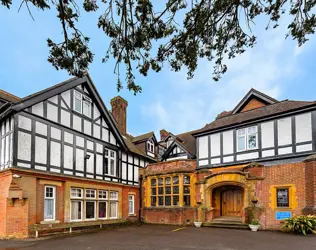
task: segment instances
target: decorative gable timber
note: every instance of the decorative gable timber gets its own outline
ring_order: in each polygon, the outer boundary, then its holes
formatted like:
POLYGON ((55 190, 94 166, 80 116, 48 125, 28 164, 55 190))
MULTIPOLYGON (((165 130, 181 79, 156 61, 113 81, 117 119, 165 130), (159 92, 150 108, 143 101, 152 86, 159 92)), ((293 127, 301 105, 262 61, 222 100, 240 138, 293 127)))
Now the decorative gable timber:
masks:
POLYGON ((181 155, 186 155, 188 159, 189 158, 194 158, 192 154, 186 149, 182 143, 176 140, 175 139, 162 156, 161 161, 168 159, 172 154, 172 157, 175 157, 181 155), (177 148, 179 149, 177 153, 173 154, 173 152, 175 148, 177 148))
POLYGON ((247 111, 255 109, 271 104, 273 104, 279 102, 275 99, 261 92, 254 89, 251 89, 245 96, 237 105, 233 110, 232 113, 232 115, 237 113, 241 113, 247 111))
POLYGON ((117 127, 88 74, 87 74, 82 78, 73 78, 49 88, 26 97, 11 107, 11 112, 18 112, 25 111, 54 122, 94 137, 98 139, 106 141, 114 145, 121 145, 123 148, 128 149, 117 127), (92 112, 90 121, 73 112, 73 89, 89 97, 93 101, 92 112), (105 130, 104 136, 102 138, 102 131, 105 130), (101 128, 98 130, 93 128, 95 127, 101 128), (90 129, 85 130, 85 126, 90 129))

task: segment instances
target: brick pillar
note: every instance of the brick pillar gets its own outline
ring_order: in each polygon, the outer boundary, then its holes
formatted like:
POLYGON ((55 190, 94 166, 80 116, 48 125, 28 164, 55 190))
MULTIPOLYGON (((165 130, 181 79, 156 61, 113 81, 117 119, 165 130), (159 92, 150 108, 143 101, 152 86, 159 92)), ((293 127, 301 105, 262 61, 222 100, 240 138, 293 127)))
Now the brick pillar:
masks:
POLYGON ((120 131, 123 135, 126 135, 127 130, 126 126, 127 120, 127 116, 126 111, 128 104, 128 102, 120 96, 116 96, 118 97, 114 97, 110 102, 112 107, 112 114, 116 121, 118 125, 118 127, 120 131))
POLYGON ((316 155, 311 155, 304 160, 305 166, 305 208, 303 209, 303 213, 306 214, 312 214, 316 215, 316 155))

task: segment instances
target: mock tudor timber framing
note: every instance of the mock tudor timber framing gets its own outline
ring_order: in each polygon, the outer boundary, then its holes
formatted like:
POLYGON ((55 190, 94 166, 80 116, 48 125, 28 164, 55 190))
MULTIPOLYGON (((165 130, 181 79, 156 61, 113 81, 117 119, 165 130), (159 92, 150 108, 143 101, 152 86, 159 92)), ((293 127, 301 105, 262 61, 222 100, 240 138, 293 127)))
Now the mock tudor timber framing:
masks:
POLYGON ((88 75, 80 79, 72 79, 37 93, 25 98, 20 102, 8 108, 1 117, 13 117, 14 124, 13 129, 13 147, 12 164, 19 167, 30 166, 27 168, 39 171, 45 171, 80 177, 116 182, 132 185, 138 185, 138 168, 142 168, 146 166, 148 159, 129 151, 112 118, 95 88, 89 76, 88 75), (74 90, 92 99, 91 108, 91 118, 85 116, 73 110, 74 90), (18 150, 19 133, 23 133, 29 136, 31 148, 30 153, 30 160, 18 159, 18 150), (114 151, 116 156, 116 172, 114 176, 106 172, 105 163, 105 148, 109 149, 114 151), (35 141, 37 138, 46 140, 46 163, 42 163, 35 160, 35 141), (51 163, 51 143, 57 143, 60 148, 60 152, 59 167, 51 163), (65 147, 72 148, 72 168, 64 166, 65 151, 65 147), (76 155, 77 149, 83 152, 84 159, 83 166, 83 170, 76 169, 76 155), (22 116, 31 120, 31 129, 27 130, 19 127, 19 118, 22 116), (53 121, 48 118, 48 105, 57 109, 57 121, 53 121), (41 102, 43 103, 43 116, 33 113, 32 106, 41 102), (36 123, 40 123, 47 126, 46 135, 40 134, 36 132, 36 123), (62 112, 68 112, 70 120, 68 126, 61 124, 62 112), (81 131, 75 130, 73 116, 81 117, 81 131), (102 174, 97 173, 97 158, 102 157, 102 174), (87 155, 91 155, 90 162, 93 158, 93 169, 92 173, 87 170, 88 162, 87 155), (52 128, 60 130, 60 139, 53 138, 51 131, 52 128), (65 141, 64 134, 66 133, 72 134, 73 140, 72 144, 65 141), (68 104, 61 94, 66 91, 70 91, 70 101, 68 104), (85 133, 85 124, 89 122, 91 128, 90 135, 85 133), (77 137, 82 138, 85 145, 79 146, 76 141, 77 137), (95 118, 94 115, 94 104, 100 113, 100 116, 95 118), (97 145, 102 145, 102 152, 98 151, 97 145), (53 97, 57 97, 57 102, 48 99, 53 97), (103 136, 104 132, 108 141, 104 141, 103 136), (94 137, 96 131, 99 138, 94 137), (112 141, 111 133, 113 133, 114 141, 112 141), (86 145, 89 141, 90 148, 86 145), (87 88, 87 92, 83 90, 87 88), (91 142, 93 146, 91 149, 91 142))

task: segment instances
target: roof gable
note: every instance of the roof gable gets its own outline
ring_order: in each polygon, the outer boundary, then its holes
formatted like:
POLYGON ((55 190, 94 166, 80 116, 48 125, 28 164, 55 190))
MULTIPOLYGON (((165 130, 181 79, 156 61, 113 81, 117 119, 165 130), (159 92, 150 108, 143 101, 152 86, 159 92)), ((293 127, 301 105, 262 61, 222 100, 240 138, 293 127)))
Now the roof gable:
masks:
POLYGON ((172 153, 174 148, 179 147, 181 151, 181 153, 187 153, 189 157, 192 157, 192 155, 181 143, 176 140, 175 139, 165 152, 162 156, 162 160, 167 159, 170 154, 172 153))
POLYGON ((251 89, 237 105, 234 109, 233 109, 231 114, 234 114, 243 112, 251 110, 265 106, 271 104, 273 104, 279 102, 275 99, 261 92, 254 89, 251 89))
POLYGON ((154 143, 157 143, 157 140, 155 136, 154 132, 151 132, 137 136, 133 137, 132 142, 134 143, 138 143, 152 139, 154 140, 154 143))
MULTIPOLYGON (((33 94, 21 99, 21 101, 15 104, 11 108, 11 110, 17 112, 22 111, 37 104, 47 100, 54 102, 57 100, 56 96, 60 94, 61 95, 69 90, 76 88, 80 89, 86 93, 92 98, 95 105, 102 118, 106 120, 108 124, 112 131, 117 143, 117 142, 126 149, 128 149, 114 121, 102 100, 98 92, 89 75, 87 73, 84 77, 80 78, 72 78, 68 80, 41 91, 33 94)), ((67 103, 62 101, 61 105, 67 106, 67 103)), ((69 102, 72 102, 71 97, 69 102)))

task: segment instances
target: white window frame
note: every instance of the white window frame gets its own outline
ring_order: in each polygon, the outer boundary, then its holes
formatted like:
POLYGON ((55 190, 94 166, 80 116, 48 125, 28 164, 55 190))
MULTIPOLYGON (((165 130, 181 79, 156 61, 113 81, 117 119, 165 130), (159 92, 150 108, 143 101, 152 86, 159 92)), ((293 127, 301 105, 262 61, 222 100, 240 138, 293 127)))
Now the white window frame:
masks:
POLYGON ((108 200, 108 191, 106 190, 98 190, 98 199, 101 200, 108 200), (105 193, 106 198, 105 196, 105 198, 101 197, 100 196, 101 193, 105 193))
POLYGON ((85 189, 85 199, 92 200, 90 199, 95 200, 96 200, 96 189, 87 188, 89 189, 85 189), (90 192, 90 196, 93 192, 94 193, 94 197, 87 197, 87 193, 89 193, 86 191, 90 191, 88 192, 93 191, 91 194, 90 192))
POLYGON ((107 169, 108 167, 108 171, 107 175, 114 176, 116 176, 116 172, 117 168, 116 163, 116 151, 108 149, 109 148, 105 148, 105 152, 104 157, 108 159, 108 164, 107 169), (113 168, 114 173, 111 173, 111 160, 115 161, 114 162, 114 170, 113 168), (107 154, 106 152, 107 150, 107 154))
POLYGON ((250 126, 252 127, 241 128, 243 129, 238 129, 236 132, 236 144, 237 152, 242 152, 251 150, 255 150, 258 149, 258 126, 250 126), (249 145, 249 137, 253 135, 257 136, 256 137, 256 147, 254 148, 250 148, 249 145), (245 149, 239 149, 239 142, 238 144, 239 138, 240 138, 244 137, 245 147, 245 149), (249 129, 252 129, 250 128, 255 128, 256 130, 257 131, 253 133, 249 133, 249 129), (243 130, 245 131, 244 135, 238 135, 239 130, 240 131, 243 130))
POLYGON ((112 219, 117 219, 118 217, 118 200, 119 192, 117 191, 109 191, 109 218, 112 219), (111 217, 110 215, 111 211, 111 205, 112 203, 116 203, 116 215, 115 217, 111 217), (115 198, 111 198, 111 193, 116 193, 116 197, 115 198))
POLYGON ((96 200, 92 200, 88 199, 86 201, 85 199, 85 220, 89 221, 92 220, 96 220, 96 211, 97 213, 96 208, 96 200), (87 215, 87 207, 86 209, 87 205, 87 202, 93 202, 94 204, 94 217, 92 218, 88 218, 86 217, 87 215))
POLYGON ((90 98, 84 95, 78 91, 76 90, 74 90, 73 101, 73 109, 74 111, 90 118, 91 118, 92 101, 90 98), (80 96, 79 102, 80 100, 80 106, 81 110, 79 111, 75 109, 76 107, 75 102, 79 97, 80 96), (85 114, 83 108, 84 103, 89 105, 89 114, 85 114), (75 96, 78 95, 78 97, 75 96))
POLYGON ((83 199, 83 189, 81 188, 70 188, 70 198, 73 199, 83 199), (81 196, 73 196, 72 193, 73 190, 77 190, 76 191, 80 190, 81 194, 81 196))
POLYGON ((151 153, 154 153, 155 149, 154 143, 152 139, 151 139, 147 141, 147 151, 151 153))
POLYGON ((79 221, 83 221, 83 200, 75 199, 71 200, 70 201, 70 221, 75 221, 73 222, 79 221), (80 202, 81 204, 81 219, 78 219, 72 220, 71 211, 72 213, 72 201, 76 202, 80 202))
POLYGON ((135 213, 135 196, 134 194, 130 194, 129 196, 128 194, 128 203, 129 207, 128 205, 129 211, 129 215, 134 215, 135 213), (132 212, 130 211, 131 209, 132 211, 132 212))
POLYGON ((98 219, 103 220, 108 219, 108 207, 109 203, 108 200, 102 199, 103 200, 99 200, 98 203, 98 219), (99 217, 99 205, 100 203, 104 203, 106 204, 105 217, 99 217))
POLYGON ((55 221, 56 215, 56 187, 54 186, 45 186, 44 191, 44 212, 45 210, 45 200, 53 200, 53 218, 51 219, 46 219, 45 216, 45 211, 44 214, 44 221, 55 221), (53 190, 53 197, 46 197, 46 189, 48 188, 52 188, 53 190))

